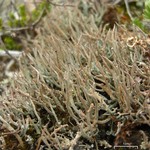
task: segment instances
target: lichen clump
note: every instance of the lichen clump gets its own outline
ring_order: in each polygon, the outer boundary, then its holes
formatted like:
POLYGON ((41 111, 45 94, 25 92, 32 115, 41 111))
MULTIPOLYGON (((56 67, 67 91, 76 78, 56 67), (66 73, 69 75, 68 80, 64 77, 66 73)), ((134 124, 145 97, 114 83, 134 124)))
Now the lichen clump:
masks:
POLYGON ((76 7, 71 8, 69 7, 64 9, 59 7, 53 10, 48 16, 43 19, 42 26, 37 29, 38 35, 33 42, 34 44, 28 53, 21 59, 20 66, 20 72, 9 89, 5 94, 1 100, 0 112, 1 132, 3 136, 3 145, 6 149, 12 147, 23 149, 47 149, 51 150, 96 149, 112 149, 116 145, 121 145, 125 144, 148 148, 150 135, 147 128, 150 126, 149 91, 150 87, 150 70, 148 52, 149 43, 147 37, 141 33, 134 30, 130 32, 123 27, 117 26, 112 29, 107 31, 104 26, 103 28, 97 26, 92 15, 89 17, 84 15, 81 10, 76 7), (8 143, 12 137, 16 139, 12 144, 8 143))

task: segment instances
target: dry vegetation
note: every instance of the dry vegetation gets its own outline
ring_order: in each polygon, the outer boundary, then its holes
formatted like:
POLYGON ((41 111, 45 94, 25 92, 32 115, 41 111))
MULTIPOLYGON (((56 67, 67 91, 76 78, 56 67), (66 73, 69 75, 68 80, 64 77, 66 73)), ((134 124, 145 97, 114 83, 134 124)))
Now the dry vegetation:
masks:
POLYGON ((49 15, 43 19, 42 26, 37 29, 38 35, 34 40, 32 45, 20 61, 20 70, 10 86, 3 94, 0 98, 0 127, 1 133, 0 137, 1 143, 1 149, 5 149, 56 150, 86 150, 113 149, 114 145, 137 145, 141 149, 146 149, 150 148, 150 98, 150 65, 149 67, 150 54, 149 49, 150 39, 139 30, 134 28, 132 32, 127 31, 124 27, 116 26, 111 30, 106 30, 106 28, 98 27, 95 22, 96 16, 92 15, 86 16, 76 7, 56 7, 49 15))

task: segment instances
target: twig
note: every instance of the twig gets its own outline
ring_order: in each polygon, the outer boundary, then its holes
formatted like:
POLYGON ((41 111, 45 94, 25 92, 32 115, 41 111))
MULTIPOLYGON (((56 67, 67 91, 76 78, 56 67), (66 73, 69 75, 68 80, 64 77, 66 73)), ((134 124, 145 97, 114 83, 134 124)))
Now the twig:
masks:
POLYGON ((131 20, 133 20, 133 18, 130 12, 130 10, 129 5, 127 0, 124 0, 127 11, 128 14, 131 20))
POLYGON ((48 2, 52 5, 62 7, 75 7, 75 5, 67 4, 57 4, 49 0, 46 1, 48 2))
POLYGON ((6 50, 1 50, 0 53, 0 57, 4 57, 9 56, 12 58, 13 56, 13 58, 17 58, 21 56, 23 53, 24 52, 13 50, 15 51, 10 50, 12 51, 6 50))

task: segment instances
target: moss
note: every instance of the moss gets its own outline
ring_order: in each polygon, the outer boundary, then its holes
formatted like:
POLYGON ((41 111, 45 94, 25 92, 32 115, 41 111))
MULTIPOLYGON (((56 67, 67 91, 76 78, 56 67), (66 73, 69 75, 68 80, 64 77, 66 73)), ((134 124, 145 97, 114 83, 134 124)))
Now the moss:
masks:
POLYGON ((32 13, 31 20, 34 21, 38 19, 42 12, 43 11, 44 11, 43 16, 47 15, 46 14, 46 11, 50 12, 51 8, 51 5, 49 4, 45 1, 42 2, 38 5, 37 5, 36 9, 32 11, 32 13))
MULTIPOLYGON (((45 16, 47 11, 49 12, 51 9, 51 5, 49 4, 45 1, 44 1, 39 4, 38 4, 36 8, 31 14, 31 16, 30 16, 25 7, 25 5, 19 5, 21 6, 17 7, 17 11, 14 13, 15 12, 10 12, 9 14, 9 18, 7 22, 8 26, 8 27, 17 29, 20 28, 29 26, 36 21, 40 17, 42 17, 45 16), (41 15, 42 13, 42 16, 41 15)), ((22 48, 23 47, 21 42, 16 40, 15 38, 11 37, 11 35, 7 35, 7 36, 4 35, 3 41, 5 45, 6 48, 10 50, 21 50, 22 48)), ((27 34, 33 38, 32 34, 34 31, 32 33, 30 29, 25 31, 19 31, 21 35, 26 36, 27 34)), ((0 17, 0 30, 4 31, 3 26, 3 21, 0 17)))
POLYGON ((19 42, 16 40, 14 40, 16 39, 8 35, 6 36, 4 36, 3 39, 6 49, 11 50, 21 50, 22 48, 22 44, 21 44, 19 40, 19 42))

